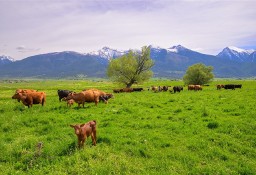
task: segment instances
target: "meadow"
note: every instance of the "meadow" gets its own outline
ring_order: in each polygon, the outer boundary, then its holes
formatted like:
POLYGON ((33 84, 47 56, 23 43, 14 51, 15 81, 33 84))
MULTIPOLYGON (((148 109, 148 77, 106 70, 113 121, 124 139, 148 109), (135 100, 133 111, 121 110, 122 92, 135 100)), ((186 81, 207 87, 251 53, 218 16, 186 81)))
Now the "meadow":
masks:
POLYGON ((174 81, 157 79, 133 87, 143 87, 146 91, 140 92, 114 94, 114 98, 109 100, 109 104, 99 103, 97 107, 92 103, 86 103, 85 108, 77 108, 77 103, 68 109, 65 102, 58 102, 57 89, 68 89, 78 92, 84 89, 95 88, 108 92, 121 87, 106 80, 38 80, 16 81, 0 81, 0 174, 53 174, 57 175, 68 174, 97 174, 101 175, 112 174, 157 174, 161 175, 190 174, 240 174, 244 175, 255 174, 256 170, 256 80, 216 80, 204 87, 202 91, 188 91, 186 87, 182 92, 174 94, 169 92, 159 92, 155 93, 146 89, 152 85, 183 85, 183 81, 174 81), (11 98, 17 88, 30 88, 47 92, 46 106, 36 105, 29 109, 11 98), (91 120, 97 120, 97 146, 92 146, 91 137, 87 140, 84 149, 77 149, 77 138, 69 124, 84 123, 91 120), (217 90, 215 85, 220 83, 225 84, 232 83, 243 84, 242 89, 230 90, 217 90))

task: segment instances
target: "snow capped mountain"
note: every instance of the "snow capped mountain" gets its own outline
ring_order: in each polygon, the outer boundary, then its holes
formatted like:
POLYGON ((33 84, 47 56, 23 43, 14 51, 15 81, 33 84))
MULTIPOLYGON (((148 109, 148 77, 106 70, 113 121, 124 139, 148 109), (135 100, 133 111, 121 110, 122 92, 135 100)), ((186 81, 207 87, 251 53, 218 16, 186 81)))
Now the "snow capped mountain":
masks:
POLYGON ((252 62, 256 63, 256 51, 255 51, 251 53, 249 57, 249 60, 252 62))
POLYGON ((1 56, 0 57, 0 65, 8 64, 9 63, 14 62, 14 59, 12 57, 3 55, 1 56))
POLYGON ((230 46, 225 48, 216 56, 222 58, 227 59, 238 62, 250 62, 249 56, 250 56, 251 53, 252 55, 253 50, 247 50, 239 48, 232 46, 230 46))
POLYGON ((116 58, 121 56, 129 52, 127 51, 119 51, 115 49, 112 49, 108 47, 103 47, 103 48, 97 51, 92 52, 88 53, 88 55, 92 55, 101 57, 102 58, 106 58, 104 59, 111 60, 112 58, 116 58))
POLYGON ((4 60, 8 60, 12 62, 15 60, 11 57, 9 56, 2 55, 1 57, 0 55, 0 60, 3 61, 4 60))
POLYGON ((173 46, 167 49, 168 51, 178 53, 183 51, 190 50, 185 47, 181 45, 176 45, 178 46, 173 46))

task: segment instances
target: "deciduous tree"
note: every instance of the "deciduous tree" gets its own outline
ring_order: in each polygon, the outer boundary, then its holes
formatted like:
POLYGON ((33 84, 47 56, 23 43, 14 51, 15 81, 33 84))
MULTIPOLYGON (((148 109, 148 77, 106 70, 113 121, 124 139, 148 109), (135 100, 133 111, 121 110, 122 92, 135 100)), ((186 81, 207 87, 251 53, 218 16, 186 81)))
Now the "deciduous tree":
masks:
POLYGON ((132 50, 127 54, 120 57, 112 60, 109 65, 107 71, 107 75, 112 81, 124 84, 127 87, 131 87, 134 83, 138 83, 143 82, 151 78, 153 74, 151 70, 154 64, 153 60, 150 57, 150 47, 144 46, 142 49, 141 53, 132 51, 132 50))
POLYGON ((185 75, 184 74, 183 80, 186 85, 190 84, 194 84, 201 85, 205 84, 209 82, 214 78, 214 74, 212 73, 213 69, 213 67, 211 66, 207 66, 201 63, 197 63, 199 64, 195 64, 189 67, 188 68, 185 75))

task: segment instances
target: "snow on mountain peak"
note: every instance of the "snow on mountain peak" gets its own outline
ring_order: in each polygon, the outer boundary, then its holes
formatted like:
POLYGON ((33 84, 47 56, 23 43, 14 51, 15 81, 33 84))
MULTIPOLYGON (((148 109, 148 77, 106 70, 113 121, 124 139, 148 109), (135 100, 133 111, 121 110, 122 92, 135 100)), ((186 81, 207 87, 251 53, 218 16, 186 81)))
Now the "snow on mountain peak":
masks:
POLYGON ((230 47, 226 47, 229 49, 235 51, 239 53, 243 53, 248 51, 245 50, 240 48, 238 48, 234 46, 228 46, 230 47))
POLYGON ((225 48, 216 56, 229 59, 234 61, 243 62, 249 62, 250 60, 249 61, 250 57, 250 54, 253 53, 253 50, 247 50, 239 48, 232 46, 230 46, 225 48))
POLYGON ((256 50, 252 49, 248 49, 250 50, 242 49, 234 46, 230 46, 228 47, 227 48, 227 49, 232 50, 239 53, 251 54, 252 53, 256 50))
POLYGON ((94 51, 89 53, 90 55, 94 55, 99 56, 106 59, 111 60, 112 58, 116 58, 121 56, 125 54, 126 53, 128 52, 126 51, 121 51, 114 49, 112 49, 108 47, 103 47, 103 48, 97 51, 94 51))
POLYGON ((0 59, 1 61, 8 60, 12 62, 16 61, 11 57, 9 56, 2 55, 1 57, 0 55, 0 59))
POLYGON ((167 49, 168 51, 178 53, 180 51, 187 50, 187 48, 185 48, 185 47, 181 45, 176 45, 178 46, 173 46, 167 49))

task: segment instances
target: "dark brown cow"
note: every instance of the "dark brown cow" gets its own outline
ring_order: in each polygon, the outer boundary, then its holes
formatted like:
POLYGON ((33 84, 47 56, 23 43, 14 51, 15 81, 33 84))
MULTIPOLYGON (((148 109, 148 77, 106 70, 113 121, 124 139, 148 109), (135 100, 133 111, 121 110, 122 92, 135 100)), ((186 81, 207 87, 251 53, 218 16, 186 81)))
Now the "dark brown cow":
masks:
POLYGON ((123 87, 122 92, 133 92, 133 88, 124 88, 123 87))
POLYGON ((163 86, 162 89, 162 91, 167 91, 169 89, 167 88, 172 86, 164 86, 163 86))
POLYGON ((120 93, 121 91, 121 89, 113 89, 113 92, 116 93, 120 93))
POLYGON ((158 87, 156 86, 151 86, 152 91, 156 92, 158 89, 158 87))
POLYGON ((193 90, 197 91, 202 90, 202 86, 200 85, 188 85, 188 90, 193 90))
POLYGON ((174 86, 173 89, 174 93, 179 92, 183 90, 183 86, 174 86))
POLYGON ((202 86, 200 85, 194 85, 194 90, 197 91, 202 90, 202 86))
POLYGON ((32 107, 33 104, 42 104, 43 107, 46 101, 46 96, 45 92, 31 92, 27 93, 23 92, 24 93, 15 93, 12 97, 12 99, 17 99, 21 100, 24 105, 27 106, 28 106, 28 108, 32 107))
POLYGON ((217 86, 216 84, 217 90, 221 90, 219 89, 224 88, 224 85, 223 84, 218 84, 217 86))
POLYGON ((195 85, 188 85, 188 90, 195 90, 195 85))
POLYGON ((87 138, 91 136, 93 145, 96 146, 96 121, 94 120, 92 121, 87 122, 89 123, 82 124, 70 125, 70 127, 74 128, 75 132, 76 136, 77 134, 78 142, 78 147, 81 148, 84 146, 84 142, 85 142, 87 138))

